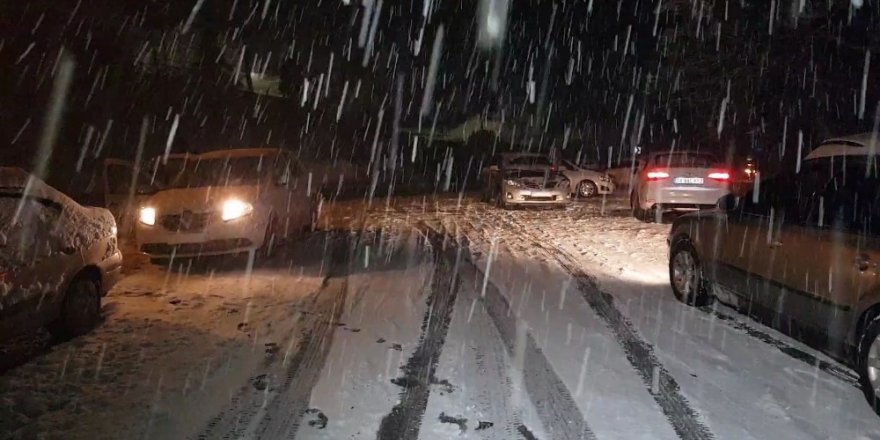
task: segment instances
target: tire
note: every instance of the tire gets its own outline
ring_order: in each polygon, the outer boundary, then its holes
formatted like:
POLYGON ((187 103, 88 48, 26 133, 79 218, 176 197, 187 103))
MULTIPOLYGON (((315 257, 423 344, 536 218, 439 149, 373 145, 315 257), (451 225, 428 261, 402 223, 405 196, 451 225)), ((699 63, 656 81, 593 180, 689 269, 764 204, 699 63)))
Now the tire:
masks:
POLYGON ((47 326, 50 333, 57 339, 66 340, 86 334, 96 326, 100 319, 101 297, 99 281, 88 275, 83 274, 74 279, 68 287, 65 293, 58 318, 47 326))
POLYGON ((638 201, 638 195, 633 191, 631 194, 630 199, 633 217, 639 220, 644 221, 645 212, 642 210, 638 201))
POLYGON ((682 240, 674 245, 670 253, 669 268, 670 283, 674 294, 677 299, 685 304, 698 307, 709 304, 711 300, 708 283, 702 275, 702 265, 695 249, 690 241, 682 240))
POLYGON ((858 356, 856 364, 862 390, 868 402, 877 414, 880 415, 880 391, 874 391, 880 384, 880 351, 880 319, 880 315, 873 318, 866 326, 864 331, 859 340, 858 347, 858 356), (875 378, 874 383, 877 386, 872 385, 871 376, 875 378), (875 360, 870 363, 874 365, 869 365, 872 357, 875 360))
POLYGON ((579 183, 577 187, 577 194, 578 198, 582 198, 586 199, 591 198, 598 194, 598 187, 593 182, 588 180, 584 180, 579 183))

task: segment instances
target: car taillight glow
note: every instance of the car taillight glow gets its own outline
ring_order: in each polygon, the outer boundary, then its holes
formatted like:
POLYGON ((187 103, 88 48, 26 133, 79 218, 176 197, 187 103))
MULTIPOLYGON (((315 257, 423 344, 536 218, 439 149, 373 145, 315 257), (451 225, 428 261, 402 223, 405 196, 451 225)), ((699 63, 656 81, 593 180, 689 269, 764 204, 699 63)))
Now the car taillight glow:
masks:
POLYGON ((730 179, 730 175, 728 172, 724 171, 719 171, 715 172, 712 172, 707 176, 711 179, 722 181, 726 181, 730 179))
POLYGON ((660 170, 652 170, 647 172, 647 178, 650 180, 659 180, 669 178, 670 176, 668 172, 660 170))

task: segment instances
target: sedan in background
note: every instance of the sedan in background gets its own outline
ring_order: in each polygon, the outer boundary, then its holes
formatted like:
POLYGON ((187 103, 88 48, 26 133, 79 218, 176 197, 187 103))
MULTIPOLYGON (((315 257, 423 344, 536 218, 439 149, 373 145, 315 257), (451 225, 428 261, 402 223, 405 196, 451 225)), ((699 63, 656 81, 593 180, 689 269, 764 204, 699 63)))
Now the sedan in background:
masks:
POLYGON ((695 210, 714 207, 720 198, 730 193, 730 171, 720 164, 716 157, 707 153, 695 151, 655 152, 647 156, 645 167, 636 175, 630 197, 634 217, 647 221, 658 219, 665 210, 695 210))
POLYGON ((107 209, 81 206, 65 195, 20 168, 0 168, 0 339, 44 326, 57 338, 64 339, 81 335, 92 329, 100 319, 101 299, 114 285, 121 276, 122 256, 117 246, 117 227, 112 215, 107 209))
POLYGON ((562 174, 570 181, 572 194, 581 198, 589 198, 598 195, 604 195, 614 193, 616 186, 609 175, 605 173, 584 168, 579 166, 572 162, 567 160, 563 160, 559 167, 562 174))
POLYGON ((285 150, 268 148, 222 150, 187 156, 185 165, 175 164, 176 171, 166 184, 163 189, 145 200, 139 210, 136 238, 140 250, 154 258, 190 257, 259 251, 264 255, 271 255, 279 241, 292 237, 311 227, 318 203, 311 178, 303 173, 301 164, 285 150))

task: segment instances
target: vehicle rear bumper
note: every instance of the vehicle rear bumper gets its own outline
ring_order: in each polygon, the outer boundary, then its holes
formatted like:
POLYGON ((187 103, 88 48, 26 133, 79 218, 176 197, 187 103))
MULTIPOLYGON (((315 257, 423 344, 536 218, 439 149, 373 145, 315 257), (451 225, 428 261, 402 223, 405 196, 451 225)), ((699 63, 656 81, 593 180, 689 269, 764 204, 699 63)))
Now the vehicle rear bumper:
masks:
POLYGON ((649 189, 640 200, 642 209, 650 209, 656 205, 662 205, 664 209, 699 209, 714 206, 717 204, 718 199, 726 195, 730 192, 729 188, 681 187, 658 187, 649 189))

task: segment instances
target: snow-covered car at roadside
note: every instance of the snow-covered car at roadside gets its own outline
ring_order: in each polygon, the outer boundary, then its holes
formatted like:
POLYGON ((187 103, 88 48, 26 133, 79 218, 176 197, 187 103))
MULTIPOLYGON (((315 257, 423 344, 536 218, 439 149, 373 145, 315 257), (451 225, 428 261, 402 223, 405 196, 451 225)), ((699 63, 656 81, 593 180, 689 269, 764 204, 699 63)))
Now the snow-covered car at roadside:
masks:
POLYGON ((559 166, 560 172, 569 180, 572 194, 584 198, 589 198, 598 195, 604 195, 614 193, 616 186, 609 175, 605 173, 581 167, 572 162, 564 159, 559 166))
POLYGON ((305 174, 299 161, 285 150, 270 148, 251 148, 213 151, 196 155, 189 155, 184 166, 179 168, 174 176, 168 176, 163 189, 146 199, 140 207, 136 231, 136 239, 139 250, 155 258, 189 257, 240 253, 260 250, 267 254, 272 252, 277 242, 298 234, 311 226, 318 202, 311 179, 305 174))
POLYGON ((654 152, 646 157, 646 166, 635 176, 630 198, 633 215, 644 220, 652 220, 665 210, 695 210, 714 207, 720 198, 730 193, 730 172, 713 154, 696 151, 654 152))
POLYGON ((112 215, 107 209, 82 206, 24 170, 17 168, 0 168, 0 339, 46 325, 52 334, 60 338, 74 337, 88 332, 100 319, 101 299, 121 276, 122 256, 117 246, 117 227, 112 215))

